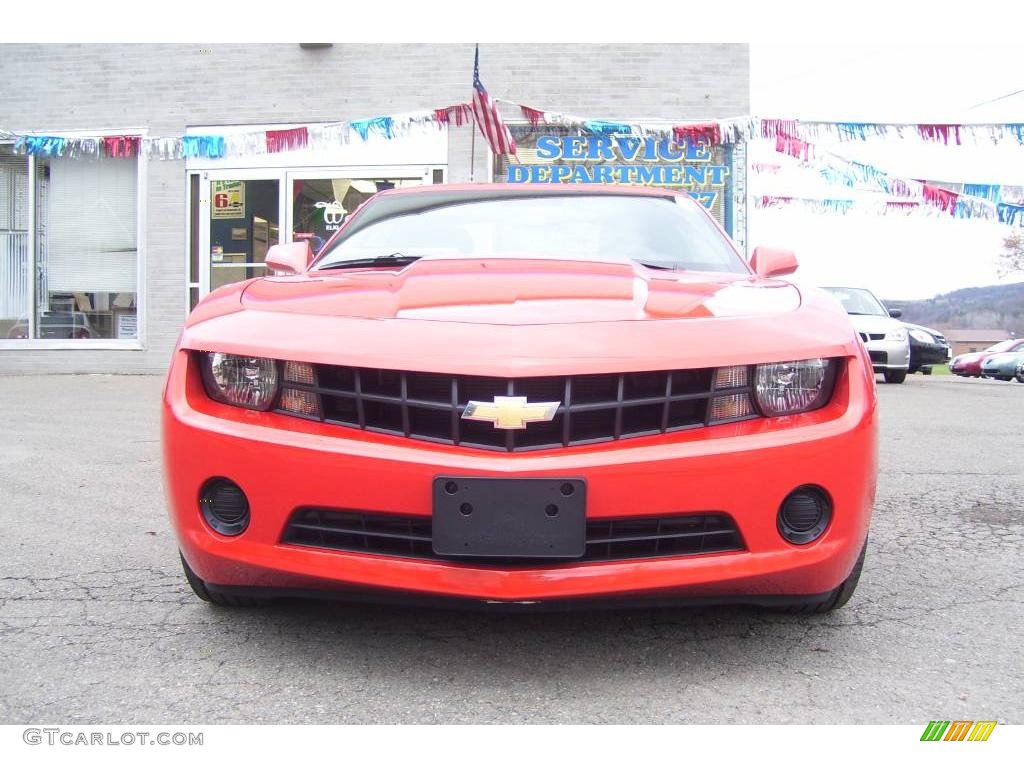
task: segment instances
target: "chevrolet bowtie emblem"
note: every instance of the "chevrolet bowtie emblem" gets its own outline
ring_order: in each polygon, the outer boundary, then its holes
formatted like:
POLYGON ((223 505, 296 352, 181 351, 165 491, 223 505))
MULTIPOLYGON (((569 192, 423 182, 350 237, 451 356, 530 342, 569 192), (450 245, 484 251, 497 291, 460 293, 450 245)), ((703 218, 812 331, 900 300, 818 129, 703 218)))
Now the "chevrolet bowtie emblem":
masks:
POLYGON ((492 402, 469 401, 462 415, 463 419, 492 422, 493 426, 500 429, 525 429, 528 422, 552 421, 561 402, 529 403, 526 397, 510 397, 496 396, 492 402))

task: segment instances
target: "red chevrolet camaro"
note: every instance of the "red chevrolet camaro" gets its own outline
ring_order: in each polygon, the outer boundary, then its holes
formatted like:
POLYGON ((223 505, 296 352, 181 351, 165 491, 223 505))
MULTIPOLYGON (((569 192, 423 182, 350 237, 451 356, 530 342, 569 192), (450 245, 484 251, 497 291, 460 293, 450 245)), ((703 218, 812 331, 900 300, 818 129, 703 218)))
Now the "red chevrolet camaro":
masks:
POLYGON ((827 294, 777 278, 797 268, 790 252, 758 248, 749 266, 707 212, 686 195, 655 189, 552 185, 430 186, 378 194, 352 215, 314 259, 303 242, 276 246, 266 260, 275 275, 230 285, 209 294, 189 317, 170 367, 162 406, 166 485, 187 579, 199 597, 217 604, 250 604, 281 596, 326 595, 373 600, 439 598, 460 604, 569 606, 597 602, 741 602, 813 611, 828 611, 847 602, 860 576, 876 483, 876 404, 871 362, 844 309, 827 294))

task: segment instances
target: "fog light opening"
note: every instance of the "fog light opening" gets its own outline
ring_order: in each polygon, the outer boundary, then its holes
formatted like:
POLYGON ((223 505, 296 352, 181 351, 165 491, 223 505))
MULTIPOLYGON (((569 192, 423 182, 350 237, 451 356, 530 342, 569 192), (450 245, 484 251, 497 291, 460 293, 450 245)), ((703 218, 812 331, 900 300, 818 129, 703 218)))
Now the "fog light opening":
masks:
POLYGON ((241 487, 226 478, 212 478, 205 483, 200 492, 199 505, 203 516, 208 525, 216 532, 226 536, 237 536, 247 528, 250 518, 249 502, 241 487))
POLYGON ((777 518, 777 525, 780 535, 787 541, 794 544, 807 544, 819 538, 827 528, 831 519, 833 507, 831 499, 825 489, 812 485, 805 485, 797 488, 786 497, 780 506, 777 518))

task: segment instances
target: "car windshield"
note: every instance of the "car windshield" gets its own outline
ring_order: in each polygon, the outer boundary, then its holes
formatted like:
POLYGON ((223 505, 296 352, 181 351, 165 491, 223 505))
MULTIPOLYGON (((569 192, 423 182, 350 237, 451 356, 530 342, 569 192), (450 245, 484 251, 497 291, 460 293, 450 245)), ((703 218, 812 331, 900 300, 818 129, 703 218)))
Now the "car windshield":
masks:
POLYGON ((876 315, 888 317, 888 313, 879 301, 869 291, 862 289, 829 287, 824 289, 840 301, 847 313, 853 315, 876 315))
POLYGON ((480 199, 467 198, 433 205, 410 206, 361 226, 355 218, 350 235, 343 231, 324 251, 314 269, 341 268, 348 262, 380 259, 391 266, 398 260, 419 257, 463 258, 493 257, 599 261, 635 261, 664 269, 746 273, 750 271, 719 230, 695 204, 670 198, 608 195, 548 195, 512 196, 480 199))
POLYGON ((997 352, 1012 351, 1015 345, 1020 341, 1016 339, 1008 339, 991 346, 985 350, 988 352, 997 352))

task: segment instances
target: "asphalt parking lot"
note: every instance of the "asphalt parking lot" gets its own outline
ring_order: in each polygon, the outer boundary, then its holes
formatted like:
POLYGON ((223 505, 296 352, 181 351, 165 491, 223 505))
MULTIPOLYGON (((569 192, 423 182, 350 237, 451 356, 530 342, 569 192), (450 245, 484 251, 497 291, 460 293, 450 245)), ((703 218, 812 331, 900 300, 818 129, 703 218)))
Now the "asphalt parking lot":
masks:
POLYGON ((225 723, 229 722, 336 723, 924 723, 935 718, 1024 722, 1024 662, 1019 651, 1024 615, 1024 384, 917 376, 900 385, 879 385, 882 425, 879 490, 867 559, 859 590, 846 608, 828 616, 792 616, 739 608, 644 610, 512 616, 305 602, 260 609, 218 609, 197 601, 183 582, 161 488, 157 377, 64 376, 0 377, 3 427, 0 437, 0 520, 4 553, 0 560, 0 723, 225 723))

